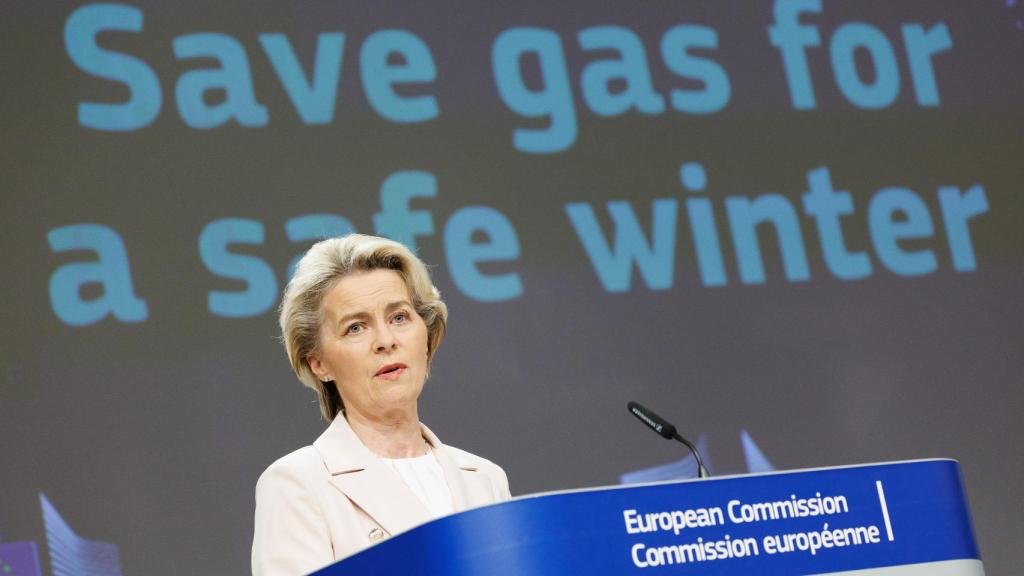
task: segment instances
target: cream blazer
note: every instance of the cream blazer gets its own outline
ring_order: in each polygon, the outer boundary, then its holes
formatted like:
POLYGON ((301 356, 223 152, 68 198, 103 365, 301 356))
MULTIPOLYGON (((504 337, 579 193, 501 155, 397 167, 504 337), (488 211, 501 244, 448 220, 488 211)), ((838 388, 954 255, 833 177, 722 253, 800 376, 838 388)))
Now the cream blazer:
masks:
MULTIPOLYGON (((286 455, 269 466, 257 481, 254 537, 252 551, 253 576, 295 576, 304 575, 362 550, 380 541, 433 519, 426 508, 398 475, 361 443, 343 416, 339 415, 313 444, 286 455)), ((422 426, 423 436, 431 446, 444 472, 456 511, 507 500, 510 496, 506 474, 501 468, 488 460, 442 443, 427 427, 422 426)))

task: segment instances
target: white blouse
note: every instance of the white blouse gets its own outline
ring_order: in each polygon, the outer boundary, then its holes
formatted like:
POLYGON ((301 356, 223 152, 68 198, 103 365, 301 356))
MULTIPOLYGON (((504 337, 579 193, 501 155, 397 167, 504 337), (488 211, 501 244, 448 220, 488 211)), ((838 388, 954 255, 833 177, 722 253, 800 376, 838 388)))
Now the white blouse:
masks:
POLYGON ((382 461, 398 474, 404 482, 426 507, 435 518, 454 513, 454 507, 450 490, 441 467, 432 450, 426 454, 420 457, 393 459, 380 457, 382 461))

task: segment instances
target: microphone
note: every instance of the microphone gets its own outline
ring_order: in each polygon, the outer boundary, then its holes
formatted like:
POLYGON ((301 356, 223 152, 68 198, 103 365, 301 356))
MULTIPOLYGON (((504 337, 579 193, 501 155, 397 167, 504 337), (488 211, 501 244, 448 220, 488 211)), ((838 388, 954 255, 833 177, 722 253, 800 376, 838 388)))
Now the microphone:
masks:
POLYGON ((693 444, 677 433, 675 426, 665 420, 649 409, 634 401, 629 401, 627 405, 630 412, 637 418, 665 439, 674 439, 682 443, 691 451, 698 465, 698 478, 707 478, 709 474, 703 463, 700 455, 696 448, 693 444))

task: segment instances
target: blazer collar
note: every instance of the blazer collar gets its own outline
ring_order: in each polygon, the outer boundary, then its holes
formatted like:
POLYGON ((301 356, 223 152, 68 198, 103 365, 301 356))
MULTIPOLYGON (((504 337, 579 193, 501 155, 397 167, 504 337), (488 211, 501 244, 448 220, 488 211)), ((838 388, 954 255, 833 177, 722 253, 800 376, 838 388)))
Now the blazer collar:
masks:
POLYGON ((476 467, 467 467, 459 465, 437 437, 431 430, 421 423, 422 434, 430 445, 443 471, 452 496, 454 510, 458 512, 467 508, 468 504, 466 500, 466 488, 463 482, 463 475, 461 470, 476 471, 476 467))
MULTIPOLYGON (((396 534, 433 519, 428 510, 398 476, 362 443, 348 424, 343 414, 339 414, 325 431, 313 444, 331 475, 330 482, 365 512, 389 534, 396 534)), ((460 511, 478 503, 475 495, 480 490, 473 478, 474 490, 468 492, 460 471, 476 471, 478 467, 471 462, 457 462, 433 432, 421 424, 423 436, 431 446, 443 471, 451 493, 455 510, 460 511)))

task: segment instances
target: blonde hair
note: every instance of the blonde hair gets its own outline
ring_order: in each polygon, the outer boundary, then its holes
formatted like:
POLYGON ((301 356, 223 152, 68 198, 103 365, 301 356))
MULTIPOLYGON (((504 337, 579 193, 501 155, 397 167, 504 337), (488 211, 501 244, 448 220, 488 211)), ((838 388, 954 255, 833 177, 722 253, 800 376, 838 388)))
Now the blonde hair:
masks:
POLYGON ((320 354, 320 333, 323 319, 322 302, 327 293, 343 278, 351 273, 380 269, 393 270, 401 276, 410 293, 415 311, 425 322, 428 334, 427 357, 429 365, 445 334, 448 309, 433 284, 425 264, 404 245, 389 239, 359 234, 352 234, 315 243, 300 260, 291 279, 284 290, 279 319, 284 345, 293 370, 300 381, 317 393, 322 414, 329 422, 345 407, 334 381, 323 382, 316 377, 308 362, 308 356, 320 354))

